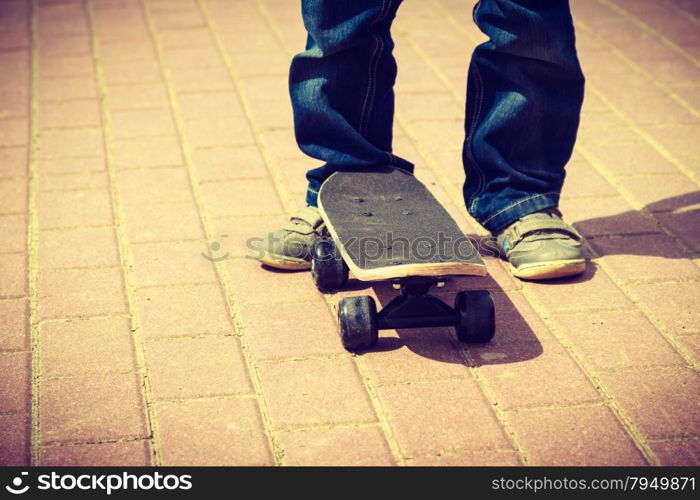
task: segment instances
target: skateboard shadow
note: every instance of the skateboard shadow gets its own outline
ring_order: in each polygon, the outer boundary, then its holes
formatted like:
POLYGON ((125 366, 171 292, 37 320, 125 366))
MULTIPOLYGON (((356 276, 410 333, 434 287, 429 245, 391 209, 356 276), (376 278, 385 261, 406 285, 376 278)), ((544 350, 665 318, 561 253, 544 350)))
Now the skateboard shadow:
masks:
POLYGON ((694 247, 696 252, 699 245, 700 233, 700 190, 665 199, 646 205, 643 210, 652 214, 662 227, 658 226, 655 221, 647 219, 641 211, 632 210, 609 216, 582 220, 573 224, 581 233, 598 235, 587 238, 599 255, 628 255, 661 257, 671 259, 681 259, 688 258, 674 245, 658 245, 658 237, 664 229, 676 235, 689 246, 694 247), (634 241, 627 241, 623 236, 634 237, 634 241))
MULTIPOLYGON (((485 277, 451 277, 443 289, 433 289, 433 295, 452 306, 457 293, 462 290, 485 289, 491 290, 494 298, 496 310, 496 334, 493 340, 487 344, 464 344, 457 339, 453 328, 448 327, 432 328, 404 329, 381 331, 379 341, 375 347, 359 354, 370 352, 382 352, 406 349, 419 356, 442 363, 466 364, 473 366, 522 362, 539 356, 544 350, 536 334, 513 302, 492 277, 485 277)), ((383 307, 391 301, 398 293, 389 283, 379 282, 370 286, 379 300, 378 308, 383 307)))
MULTIPOLYGON (((649 203, 644 207, 644 211, 652 214, 655 219, 659 221, 662 227, 658 226, 655 221, 648 219, 641 211, 631 210, 609 216, 585 219, 573 222, 573 226, 584 235, 586 240, 601 257, 611 255, 629 255, 659 257, 671 259, 683 259, 688 258, 674 245, 658 245, 658 237, 666 230, 675 235, 697 254, 700 249, 700 190, 649 203), (624 237, 634 237, 633 243, 624 239, 624 237)), ((493 239, 470 234, 471 238, 483 257, 491 257, 499 255, 493 239)), ((594 276, 596 271, 595 266, 590 266, 589 271, 582 276, 569 279, 544 280, 539 283, 563 284, 586 281, 594 276)))

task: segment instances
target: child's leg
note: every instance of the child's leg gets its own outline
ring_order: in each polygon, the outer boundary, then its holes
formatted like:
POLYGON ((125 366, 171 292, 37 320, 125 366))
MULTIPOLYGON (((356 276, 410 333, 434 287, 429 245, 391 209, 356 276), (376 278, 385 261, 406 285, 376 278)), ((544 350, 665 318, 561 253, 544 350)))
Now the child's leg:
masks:
POLYGON ((322 182, 337 169, 391 164, 411 170, 413 164, 392 155, 392 130, 394 107, 393 87, 397 71, 396 64, 392 54, 393 44, 390 34, 390 27, 401 0, 302 0, 302 11, 304 24, 308 32, 307 49, 293 59, 290 72, 290 93, 294 112, 295 132, 299 147, 308 155, 322 161, 324 165, 308 172, 309 188, 306 202, 315 207, 317 192, 322 182))

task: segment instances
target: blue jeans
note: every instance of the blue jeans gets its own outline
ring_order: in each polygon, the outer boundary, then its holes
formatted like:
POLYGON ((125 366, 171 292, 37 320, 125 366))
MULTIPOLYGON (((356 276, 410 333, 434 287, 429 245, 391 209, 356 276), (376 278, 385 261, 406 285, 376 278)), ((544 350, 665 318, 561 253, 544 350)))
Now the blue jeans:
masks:
MULTIPOLYGON (((490 40, 475 48, 468 71, 463 161, 466 177, 463 192, 468 212, 489 231, 496 233, 524 215, 546 208, 557 206, 565 175, 564 167, 571 155, 577 132, 584 88, 584 78, 576 55, 574 30, 568 0, 480 0, 474 8, 474 21, 490 40)), ((290 88, 297 142, 303 152, 323 162, 322 166, 308 172, 307 204, 315 205, 319 187, 328 176, 339 170, 390 164, 411 171, 414 165, 392 153, 392 131, 394 107, 393 87, 397 73, 390 28, 401 0, 302 0, 303 20, 308 33, 306 50, 293 59, 290 71, 290 88)))

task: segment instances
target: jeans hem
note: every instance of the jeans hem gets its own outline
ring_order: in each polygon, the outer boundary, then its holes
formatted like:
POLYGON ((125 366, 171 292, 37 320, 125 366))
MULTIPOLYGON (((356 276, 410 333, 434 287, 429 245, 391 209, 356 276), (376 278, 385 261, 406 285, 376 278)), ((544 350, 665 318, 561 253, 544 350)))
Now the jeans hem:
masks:
POLYGON ((480 222, 484 228, 488 230, 495 235, 522 217, 529 214, 548 208, 558 207, 560 193, 545 193, 529 196, 517 201, 488 218, 480 222))

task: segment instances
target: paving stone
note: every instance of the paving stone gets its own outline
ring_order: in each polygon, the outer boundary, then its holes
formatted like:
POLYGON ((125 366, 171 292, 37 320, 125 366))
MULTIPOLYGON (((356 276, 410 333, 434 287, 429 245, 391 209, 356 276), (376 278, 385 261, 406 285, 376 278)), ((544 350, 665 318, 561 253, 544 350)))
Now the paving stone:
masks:
POLYGON ((695 371, 684 367, 671 368, 643 371, 621 371, 609 374, 601 375, 601 380, 608 391, 646 438, 652 439, 693 436, 697 435, 697 426, 700 419, 700 407, 695 396, 700 388, 700 379, 695 371))
POLYGON ((125 313, 127 308, 121 269, 117 268, 104 268, 100 269, 89 269, 50 271, 40 273, 38 281, 39 317, 43 319, 51 318, 88 317, 113 313, 125 313))
POLYGON ((281 444, 285 452, 284 459, 285 466, 386 466, 395 464, 391 452, 381 431, 378 427, 367 427, 365 428, 343 428, 299 431, 282 433, 280 438, 281 444))
POLYGON ((120 263, 116 237, 112 226, 93 228, 79 228, 62 231, 43 231, 39 238, 39 266, 41 270, 60 268, 95 267, 100 266, 116 266, 120 263))
POLYGON ((217 395, 227 395, 252 392, 252 387, 247 372, 242 351, 235 337, 224 337, 213 336, 198 338, 176 338, 150 342, 145 347, 146 359, 151 380, 153 396, 157 399, 180 398, 188 398, 217 395))
POLYGON ((217 279, 212 262, 201 256, 206 247, 203 243, 183 242, 165 243, 142 244, 133 246, 132 251, 134 262, 134 269, 137 285, 142 286, 184 284, 215 283, 217 279))
POLYGON ((141 321, 142 333, 146 339, 175 336, 190 336, 208 333, 219 334, 232 334, 232 328, 224 297, 219 287, 215 284, 203 284, 201 285, 180 285, 176 287, 157 287, 142 289, 137 292, 137 300, 141 321))
POLYGON ((608 408, 601 406, 591 407, 568 408, 520 411, 509 413, 507 418, 522 445, 524 454, 528 457, 532 465, 549 466, 567 465, 588 466, 621 466, 646 465, 646 462, 633 440, 608 408))
POLYGON ((349 358, 341 359, 311 359, 296 361, 287 361, 263 365, 258 368, 264 393, 269 405, 274 427, 283 429, 298 426, 309 426, 313 425, 374 422, 377 418, 371 404, 358 372, 349 358))
POLYGON ((0 464, 3 466, 28 466, 30 463, 30 421, 31 419, 29 414, 0 414, 0 464))
POLYGON ((579 404, 600 401, 601 397, 582 370, 561 345, 552 342, 544 345, 536 343, 525 343, 516 345, 517 355, 512 359, 506 358, 500 363, 484 364, 478 369, 489 385, 500 407, 508 409, 526 407, 579 404))
POLYGON ((663 336, 639 311, 631 310, 610 312, 604 311, 592 315, 588 313, 576 313, 559 315, 555 318, 578 352, 582 353, 588 365, 597 370, 650 366, 684 364, 683 360, 663 336))
POLYGON ((30 374, 31 376, 30 356, 26 353, 10 353, 0 356, 0 366, 3 376, 0 382, 0 413, 25 413, 30 411, 30 374))
POLYGON ((79 441, 94 442, 128 437, 132 438, 147 437, 149 433, 146 426, 146 418, 142 392, 142 382, 136 374, 116 374, 114 375, 92 375, 61 379, 47 380, 42 383, 42 391, 40 415, 40 423, 42 431, 42 442, 72 442, 79 441))
POLYGON ((113 442, 55 446, 42 448, 40 462, 42 466, 109 466, 116 467, 139 466, 148 466, 152 465, 150 441, 144 440, 113 442))
POLYGON ((225 400, 196 400, 174 403, 169 402, 156 405, 156 415, 159 425, 159 436, 163 447, 162 460, 164 465, 174 466, 237 465, 272 465, 272 457, 257 404, 254 399, 225 400))
POLYGON ((24 298, 10 299, 0 300, 0 351, 20 351, 27 350, 29 346, 28 324, 29 316, 28 301, 24 298))
POLYGON ((453 450, 474 451, 499 447, 509 447, 510 443, 488 403, 475 382, 469 378, 439 382, 417 382, 406 385, 394 385, 379 388, 377 392, 383 407, 387 413, 402 452, 407 457, 444 452, 453 450), (477 423, 480 432, 468 432, 477 423))
POLYGON ((42 351, 41 360, 43 377, 49 378, 70 375, 111 372, 126 372, 136 370, 136 360, 129 318, 101 318, 88 320, 74 320, 62 322, 51 322, 43 324, 40 328, 42 351))

